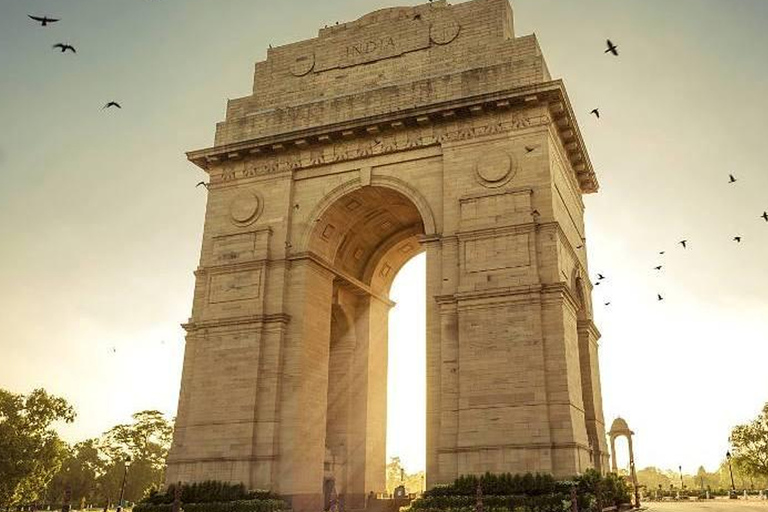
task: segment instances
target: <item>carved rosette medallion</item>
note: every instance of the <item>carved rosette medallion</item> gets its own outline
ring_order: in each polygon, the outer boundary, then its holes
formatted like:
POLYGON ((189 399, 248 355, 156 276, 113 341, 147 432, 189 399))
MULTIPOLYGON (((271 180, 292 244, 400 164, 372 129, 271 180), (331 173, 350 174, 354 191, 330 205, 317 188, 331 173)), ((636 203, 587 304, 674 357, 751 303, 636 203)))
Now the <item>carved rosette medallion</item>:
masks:
POLYGON ((261 212, 262 203, 258 196, 254 193, 249 191, 243 191, 234 196, 229 205, 229 212, 232 222, 237 225, 242 226, 250 224, 258 218, 261 212))
POLYGON ((430 38, 433 43, 440 45, 444 45, 453 41, 459 34, 461 27, 458 21, 451 14, 439 14, 432 22, 430 26, 430 38))
POLYGON ((290 71, 293 76, 299 77, 307 75, 314 68, 315 62, 315 58, 314 51, 306 54, 296 57, 294 61, 290 64, 290 71))
POLYGON ((479 157, 476 163, 475 169, 477 179, 483 186, 491 188, 499 187, 507 183, 513 178, 517 171, 517 167, 513 158, 506 152, 500 149, 496 149, 488 152, 479 157))

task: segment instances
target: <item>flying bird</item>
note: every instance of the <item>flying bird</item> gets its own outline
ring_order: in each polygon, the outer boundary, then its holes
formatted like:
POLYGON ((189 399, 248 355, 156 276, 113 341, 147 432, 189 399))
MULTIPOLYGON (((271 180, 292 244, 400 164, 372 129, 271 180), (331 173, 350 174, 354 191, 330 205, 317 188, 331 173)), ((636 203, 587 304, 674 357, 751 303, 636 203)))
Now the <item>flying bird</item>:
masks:
POLYGON ((761 218, 763 218, 767 223, 768 221, 768 212, 765 212, 765 210, 761 216, 761 218))
POLYGON ((28 15, 29 18, 35 21, 40 23, 40 25, 44 27, 51 23, 54 23, 59 21, 59 19, 49 18, 46 16, 36 16, 28 15))
POLYGON ((197 182, 196 187, 203 186, 207 189, 209 188, 209 184, 208 184, 203 181, 202 181, 198 183, 197 182))
POLYGON ((596 108, 592 110, 591 109, 590 114, 591 114, 595 115, 598 120, 600 117, 599 109, 597 108, 596 108))
POLYGON ((734 176, 733 174, 729 174, 729 183, 735 183, 737 180, 734 176))
POLYGON ((598 273, 597 276, 598 276, 598 280, 600 281, 605 279, 605 276, 601 275, 603 274, 598 273))
POLYGON ((530 153, 534 151, 537 147, 538 146, 525 146, 526 153, 530 153))
POLYGON ((618 51, 618 47, 609 39, 607 39, 606 42, 607 48, 604 53, 610 53, 615 56, 619 55, 618 51))
POLYGON ((659 253, 660 255, 664 255, 665 253, 665 251, 660 251, 659 253))
POLYGON ((76 53, 76 51, 74 47, 68 44, 58 43, 54 45, 53 44, 53 48, 57 48, 60 49, 61 53, 65 53, 67 51, 71 51, 72 53, 76 53))
POLYGON ((684 249, 687 248, 687 243, 688 241, 684 239, 679 242, 679 244, 681 244, 684 249))
POLYGON ((102 110, 105 109, 113 107, 120 109, 122 108, 120 104, 114 101, 110 101, 102 107, 102 110))
POLYGON ((606 306, 610 306, 611 302, 605 302, 604 305, 606 306))
POLYGON ((657 300, 659 301, 663 301, 664 299, 661 294, 657 294, 657 300))
POLYGON ((740 236, 736 236, 732 239, 737 243, 741 243, 742 239, 742 237, 740 236))
POLYGON ((656 270, 659 271, 662 269, 662 266, 660 265, 653 268, 656 270))

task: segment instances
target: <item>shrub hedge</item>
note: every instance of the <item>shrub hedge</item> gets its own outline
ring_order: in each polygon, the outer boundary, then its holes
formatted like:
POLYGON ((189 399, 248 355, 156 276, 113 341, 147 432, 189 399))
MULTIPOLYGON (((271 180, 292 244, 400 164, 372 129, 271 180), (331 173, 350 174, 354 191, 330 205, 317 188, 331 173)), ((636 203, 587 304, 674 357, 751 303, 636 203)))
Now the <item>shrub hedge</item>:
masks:
POLYGON ((631 502, 629 487, 623 477, 613 474, 603 476, 595 470, 588 470, 584 474, 567 481, 559 481, 547 474, 529 474, 520 475, 487 473, 481 476, 469 475, 459 477, 450 485, 436 486, 411 504, 411 509, 415 512, 474 512, 477 500, 476 493, 479 484, 483 495, 483 504, 486 512, 567 512, 571 505, 571 491, 575 489, 580 510, 597 510, 601 507, 617 506, 631 502))
MULTIPOLYGON (((241 500, 221 502, 182 503, 183 512, 277 512, 290 509, 284 501, 277 499, 253 499, 251 500, 241 500)), ((165 503, 155 504, 146 502, 137 504, 133 509, 134 512, 171 512, 173 504, 165 503)))
MULTIPOLYGON (((181 503, 202 503, 262 500, 273 500, 280 498, 269 491, 248 491, 242 483, 234 484, 218 481, 206 481, 197 483, 181 483, 181 503)), ((172 484, 163 492, 153 492, 141 502, 148 504, 169 504, 173 502, 176 490, 176 484, 172 484)))

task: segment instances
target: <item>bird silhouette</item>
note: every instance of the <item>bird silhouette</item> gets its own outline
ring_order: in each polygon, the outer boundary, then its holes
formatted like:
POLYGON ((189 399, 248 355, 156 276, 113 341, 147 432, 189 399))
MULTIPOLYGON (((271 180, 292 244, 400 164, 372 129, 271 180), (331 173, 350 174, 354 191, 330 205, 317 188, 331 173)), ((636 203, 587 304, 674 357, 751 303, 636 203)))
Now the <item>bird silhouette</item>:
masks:
POLYGON ((684 249, 687 248, 687 243, 688 241, 684 239, 679 242, 679 244, 681 244, 684 249))
POLYGON ((530 153, 534 151, 538 147, 536 146, 525 146, 526 153, 530 153))
POLYGON ((735 183, 737 180, 734 176, 733 174, 729 174, 729 183, 735 183))
POLYGON ((662 269, 662 266, 660 265, 653 268, 656 270, 659 271, 662 269))
POLYGON ((659 253, 660 255, 664 255, 665 253, 665 251, 660 251, 659 253))
POLYGON ((207 189, 209 188, 209 184, 208 184, 203 181, 202 181, 198 183, 197 182, 196 187, 202 186, 206 188, 207 189))
POLYGON ((661 294, 657 294, 657 300, 659 301, 663 301, 664 299, 661 294))
POLYGON ((609 301, 610 302, 605 302, 604 305, 606 306, 610 306, 611 302, 609 301))
POLYGON ((582 249, 583 247, 583 245, 579 245, 575 248, 578 249, 582 249))
POLYGON ((767 223, 768 221, 768 212, 764 211, 762 215, 760 217, 764 219, 767 223))
POLYGON ((610 39, 607 39, 606 42, 607 48, 604 53, 610 53, 615 56, 619 56, 618 50, 618 46, 613 43, 610 39))
POLYGON ((590 114, 591 114, 595 115, 598 120, 600 117, 599 109, 597 108, 596 108, 592 110, 591 109, 590 114))
POLYGON ((110 101, 102 107, 102 110, 105 109, 113 107, 120 109, 122 108, 120 104, 114 101, 110 101))
POLYGON ((60 49, 61 53, 65 53, 67 51, 71 51, 72 53, 76 53, 76 50, 72 45, 60 43, 56 43, 58 44, 53 45, 53 48, 57 48, 60 49))
POLYGON ((735 241, 737 243, 741 243, 742 239, 742 237, 740 236, 735 236, 734 238, 733 236, 733 241, 735 241))
POLYGON ((44 27, 48 26, 48 24, 53 23, 60 21, 59 19, 49 18, 46 16, 36 16, 28 15, 29 18, 35 21, 40 23, 40 25, 44 27))
POLYGON ((597 275, 599 281, 601 281, 605 279, 605 276, 599 273, 597 275))

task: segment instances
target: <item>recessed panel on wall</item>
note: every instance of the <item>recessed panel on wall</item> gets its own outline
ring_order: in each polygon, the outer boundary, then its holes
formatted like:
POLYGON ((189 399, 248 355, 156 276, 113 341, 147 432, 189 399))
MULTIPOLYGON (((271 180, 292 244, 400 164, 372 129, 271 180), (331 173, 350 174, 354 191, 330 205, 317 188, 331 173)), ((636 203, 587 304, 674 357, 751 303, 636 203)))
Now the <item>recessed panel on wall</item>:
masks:
POLYGON ((236 272, 213 274, 210 279, 210 283, 209 304, 217 304, 258 298, 260 296, 261 278, 261 269, 255 269, 236 272))
POLYGON ((464 253, 465 271, 471 273, 525 267, 530 265, 530 238, 528 233, 499 235, 467 240, 464 243, 464 253))

